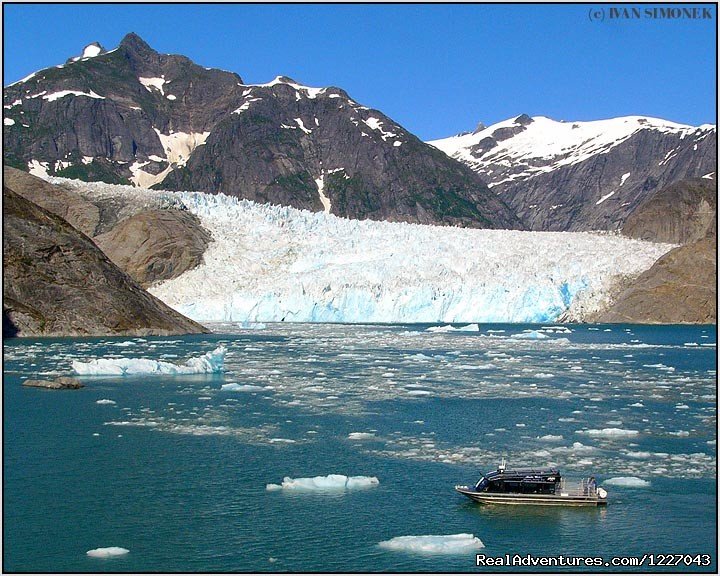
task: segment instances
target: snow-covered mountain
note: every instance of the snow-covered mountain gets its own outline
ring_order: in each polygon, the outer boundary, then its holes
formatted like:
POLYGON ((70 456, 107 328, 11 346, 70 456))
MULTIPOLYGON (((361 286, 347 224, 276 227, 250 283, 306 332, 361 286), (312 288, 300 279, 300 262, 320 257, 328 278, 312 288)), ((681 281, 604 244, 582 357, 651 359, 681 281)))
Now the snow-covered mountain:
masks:
POLYGON ((586 122, 563 122, 540 116, 523 115, 486 127, 480 125, 476 131, 429 142, 448 155, 465 163, 478 173, 499 196, 515 210, 529 228, 537 230, 567 230, 618 229, 633 210, 654 191, 681 179, 706 176, 715 172, 717 135, 715 125, 689 126, 654 118, 634 116, 586 122))
POLYGON ((350 220, 331 215, 250 202, 221 194, 213 195, 195 192, 166 192, 103 184, 51 179, 56 183, 77 188, 99 197, 160 195, 183 203, 213 236, 202 264, 172 280, 152 286, 149 291, 182 314, 203 321, 450 322, 539 322, 555 320, 570 307, 590 311, 603 307, 617 278, 639 275, 673 246, 633 240, 610 234, 530 232, 452 228, 411 224, 350 220))
POLYGON ((64 64, 38 72, 4 88, 4 163, 37 174, 173 189, 221 192, 261 202, 269 202, 356 218, 498 228, 521 228, 520 221, 471 169, 426 144, 379 111, 359 104, 338 87, 310 88, 283 76, 261 85, 248 85, 235 73, 201 67, 183 56, 159 54, 135 34, 128 34, 115 50, 105 51, 100 45, 91 45, 64 64))

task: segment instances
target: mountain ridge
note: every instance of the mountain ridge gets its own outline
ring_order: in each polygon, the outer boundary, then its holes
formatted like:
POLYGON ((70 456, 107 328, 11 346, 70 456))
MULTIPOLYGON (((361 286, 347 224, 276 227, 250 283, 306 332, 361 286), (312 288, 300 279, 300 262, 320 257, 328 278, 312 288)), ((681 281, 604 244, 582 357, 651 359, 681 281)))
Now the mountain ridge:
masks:
POLYGON ((379 111, 358 104, 339 88, 310 88, 281 75, 268 84, 246 85, 238 74, 198 66, 184 56, 158 54, 136 34, 128 34, 116 49, 38 72, 4 89, 5 132, 4 137, 6 164, 40 175, 53 175, 115 183, 132 183, 138 186, 226 193, 254 200, 279 203, 348 217, 495 228, 522 228, 521 222, 472 170, 427 145, 379 111))
POLYGON ((471 167, 516 211, 528 228, 536 230, 566 230, 619 229, 633 210, 655 191, 678 180, 707 176, 715 172, 716 144, 716 126, 707 124, 695 127, 650 117, 630 116, 585 122, 556 121, 544 116, 530 117, 524 114, 475 131, 429 142, 434 146, 471 167))

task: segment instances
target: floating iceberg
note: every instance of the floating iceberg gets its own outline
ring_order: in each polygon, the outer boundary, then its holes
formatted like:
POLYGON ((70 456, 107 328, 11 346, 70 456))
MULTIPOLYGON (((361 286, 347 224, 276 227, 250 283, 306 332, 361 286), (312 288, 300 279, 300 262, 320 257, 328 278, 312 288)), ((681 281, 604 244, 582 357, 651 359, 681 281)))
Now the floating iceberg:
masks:
POLYGON ((129 553, 129 550, 124 548, 118 547, 107 547, 105 548, 98 548, 87 551, 87 555, 91 557, 100 558, 107 558, 125 555, 125 554, 129 553))
POLYGON ((616 477, 608 479, 603 482, 603 485, 607 485, 627 487, 646 487, 650 485, 650 482, 636 477, 631 476, 629 477, 616 477))
POLYGON ((228 383, 221 386, 221 390, 226 391, 235 391, 246 392, 261 391, 266 389, 260 386, 247 384, 242 385, 237 383, 228 383))
POLYGON ((468 325, 456 328, 451 325, 437 326, 430 327, 425 330, 431 332, 436 332, 440 333, 449 332, 479 332, 479 327, 478 323, 468 324, 468 325))
POLYGON ((332 474, 325 476, 318 476, 311 478, 300 478, 294 479, 289 477, 285 477, 281 485, 275 484, 267 484, 266 489, 269 491, 280 490, 303 491, 337 491, 369 488, 379 485, 379 481, 376 477, 358 476, 348 476, 336 474, 332 474))
POLYGON ((116 402, 112 400, 108 399, 101 399, 96 401, 96 404, 103 405, 112 405, 116 404, 116 402))
POLYGON ((636 430, 625 429, 617 428, 605 428, 601 429, 593 429, 576 431, 579 434, 584 434, 593 437, 620 437, 635 436, 640 433, 636 430))
POLYGON ((224 367, 224 357, 227 349, 223 346, 219 346, 214 350, 201 356, 189 359, 183 364, 176 364, 168 362, 138 358, 96 359, 88 362, 72 361, 72 367, 77 374, 98 376, 111 375, 140 375, 163 374, 198 374, 222 372, 224 367))
POLYGON ((545 334, 536 330, 529 330, 512 336, 509 338, 516 339, 526 339, 535 340, 546 339, 550 337, 545 334))
POLYGON ((362 432, 352 432, 348 434, 348 439, 355 440, 373 440, 376 438, 374 433, 362 432))
POLYGON ((539 437, 538 439, 543 441, 554 442, 562 441, 564 439, 562 435, 553 435, 550 434, 539 437))
POLYGON ((402 536, 378 543, 380 547, 388 550, 432 554, 466 554, 485 547, 483 542, 472 534, 462 533, 461 534, 445 535, 402 536))

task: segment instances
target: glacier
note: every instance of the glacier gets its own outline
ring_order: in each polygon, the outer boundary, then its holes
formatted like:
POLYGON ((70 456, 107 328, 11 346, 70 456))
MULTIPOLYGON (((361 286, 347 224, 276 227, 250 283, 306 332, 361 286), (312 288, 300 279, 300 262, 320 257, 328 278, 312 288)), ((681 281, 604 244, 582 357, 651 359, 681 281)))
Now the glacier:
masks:
POLYGON ((124 196, 146 204, 151 200, 182 205, 195 214, 214 239, 206 250, 203 263, 175 278, 150 287, 150 292, 181 313, 199 322, 278 322, 404 323, 553 322, 574 305, 585 311, 599 310, 609 302, 611 291, 620 278, 638 276, 674 246, 631 239, 608 233, 572 232, 536 232, 475 229, 344 219, 333 215, 253 202, 219 194, 146 190, 133 187, 48 178, 51 182, 68 186, 89 197, 124 196))

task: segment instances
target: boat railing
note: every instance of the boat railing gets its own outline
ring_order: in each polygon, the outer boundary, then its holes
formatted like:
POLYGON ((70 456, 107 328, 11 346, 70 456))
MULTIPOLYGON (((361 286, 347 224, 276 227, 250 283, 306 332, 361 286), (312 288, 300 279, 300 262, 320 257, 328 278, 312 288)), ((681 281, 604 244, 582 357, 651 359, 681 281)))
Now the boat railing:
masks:
POLYGON ((555 493, 556 495, 579 496, 597 497, 597 485, 594 480, 586 479, 579 481, 575 481, 567 482, 565 478, 562 478, 556 487, 555 493))

